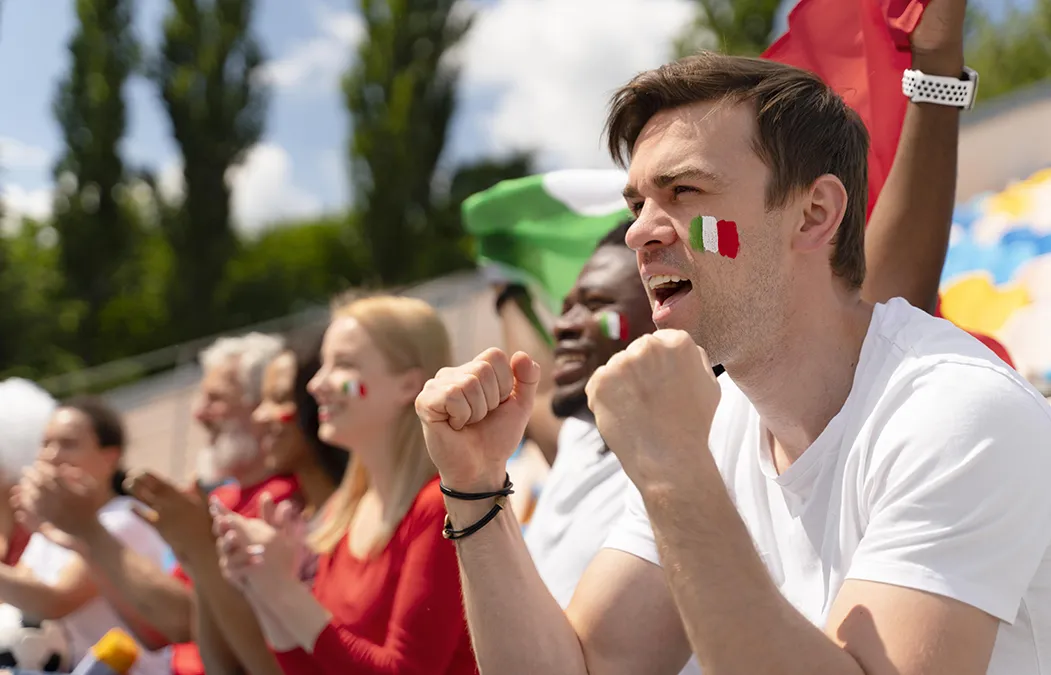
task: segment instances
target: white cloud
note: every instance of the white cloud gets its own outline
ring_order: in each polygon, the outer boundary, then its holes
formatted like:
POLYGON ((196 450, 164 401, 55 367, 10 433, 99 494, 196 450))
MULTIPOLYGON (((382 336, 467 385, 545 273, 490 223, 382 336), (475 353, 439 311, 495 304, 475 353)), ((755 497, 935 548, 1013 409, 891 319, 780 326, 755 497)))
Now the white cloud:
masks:
POLYGON ((20 224, 23 217, 28 217, 40 220, 49 218, 52 211, 53 193, 51 188, 43 188, 32 190, 25 189, 18 185, 10 184, 4 184, 0 193, 0 201, 2 201, 3 218, 0 222, 0 231, 7 233, 13 233, 20 224))
POLYGON ((262 72, 263 81, 278 89, 304 91, 320 91, 329 90, 338 84, 353 56, 355 47, 364 35, 364 23, 357 13, 319 7, 315 9, 315 21, 320 31, 319 35, 294 47, 285 55, 266 64, 262 72))
POLYGON ((233 193, 232 203, 234 220, 243 232, 255 232, 272 223, 283 220, 314 217, 322 212, 321 200, 292 183, 292 162, 288 153, 280 146, 270 143, 262 143, 252 148, 241 166, 233 168, 229 171, 228 177, 233 193))
POLYGON ((504 0, 480 7, 477 19, 462 48, 464 106, 472 136, 481 136, 482 151, 503 153, 519 149, 537 149, 543 168, 604 168, 611 164, 602 147, 601 131, 610 94, 639 72, 669 61, 673 39, 693 19, 697 7, 692 0, 504 0), (496 93, 495 105, 486 105, 486 99, 496 93))
POLYGON ((13 169, 39 169, 47 167, 52 158, 49 152, 43 148, 31 145, 10 137, 0 137, 0 166, 13 169))

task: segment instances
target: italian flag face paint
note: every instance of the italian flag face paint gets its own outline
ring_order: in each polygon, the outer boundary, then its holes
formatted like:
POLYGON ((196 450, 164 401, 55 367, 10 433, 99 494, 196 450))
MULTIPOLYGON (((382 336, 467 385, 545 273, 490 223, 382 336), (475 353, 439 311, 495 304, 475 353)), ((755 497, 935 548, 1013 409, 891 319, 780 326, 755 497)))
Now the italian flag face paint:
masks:
POLYGON ((598 318, 598 325, 603 334, 609 339, 615 341, 625 341, 628 337, 628 323, 626 317, 615 311, 603 311, 598 318))
POLYGON ((690 232, 690 246, 696 250, 715 253, 731 259, 736 258, 739 250, 739 240, 737 227, 734 221, 719 220, 713 216, 702 215, 695 218, 691 221, 690 232))
POLYGON ((364 384, 357 380, 348 380, 343 383, 342 388, 343 394, 354 398, 364 398, 366 394, 366 388, 364 384))

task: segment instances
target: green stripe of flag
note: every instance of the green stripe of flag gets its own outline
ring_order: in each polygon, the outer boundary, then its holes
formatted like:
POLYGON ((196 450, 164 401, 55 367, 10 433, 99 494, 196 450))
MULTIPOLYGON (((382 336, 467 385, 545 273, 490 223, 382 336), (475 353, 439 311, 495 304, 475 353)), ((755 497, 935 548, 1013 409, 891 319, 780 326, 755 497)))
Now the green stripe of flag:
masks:
POLYGON ((547 173, 502 182, 465 200, 462 207, 465 229, 476 238, 478 263, 496 267, 512 279, 538 287, 549 307, 557 313, 565 296, 600 239, 629 216, 620 193, 625 183, 625 173, 618 171, 569 170, 547 173))

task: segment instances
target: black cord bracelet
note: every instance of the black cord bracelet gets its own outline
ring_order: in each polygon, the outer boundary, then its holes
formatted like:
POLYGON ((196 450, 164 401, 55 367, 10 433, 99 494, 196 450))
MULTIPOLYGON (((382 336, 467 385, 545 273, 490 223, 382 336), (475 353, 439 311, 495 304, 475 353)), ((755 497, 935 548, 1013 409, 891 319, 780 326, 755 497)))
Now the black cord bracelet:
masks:
POLYGON ((464 493, 453 490, 440 483, 440 490, 443 495, 452 498, 467 501, 478 501, 493 498, 507 497, 514 493, 513 486, 508 474, 505 472, 505 480, 503 488, 497 491, 478 493, 464 493))
POLYGON ((506 501, 506 497, 501 496, 496 499, 494 506, 477 522, 461 530, 455 530, 452 525, 449 515, 447 513, 444 523, 442 535, 445 539, 452 540, 456 540, 465 538, 477 532, 494 519, 502 509, 506 501))
POLYGON ((528 299, 529 295, 525 286, 520 284, 508 284, 497 296, 495 300, 495 308, 497 313, 499 313, 504 303, 513 298, 520 297, 528 299))

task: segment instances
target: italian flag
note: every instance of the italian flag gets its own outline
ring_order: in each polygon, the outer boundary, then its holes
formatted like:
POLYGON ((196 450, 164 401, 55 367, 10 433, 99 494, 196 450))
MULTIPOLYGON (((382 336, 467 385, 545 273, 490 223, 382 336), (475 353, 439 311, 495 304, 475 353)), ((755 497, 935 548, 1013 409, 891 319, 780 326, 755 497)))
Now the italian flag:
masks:
POLYGON ((626 317, 615 311, 605 311, 600 314, 598 320, 599 327, 604 335, 609 339, 615 341, 623 341, 627 339, 628 335, 628 323, 626 317))
POLYGON ((357 380, 349 380, 344 383, 342 388, 345 395, 355 398, 363 398, 367 392, 364 384, 357 380))
POLYGON ((732 259, 737 257, 739 249, 739 240, 737 228, 735 221, 719 220, 712 216, 699 216, 692 221, 690 231, 690 245, 696 250, 715 253, 732 259))
POLYGON ((462 206, 463 221, 466 231, 473 236, 477 245, 476 261, 490 276, 526 285, 556 314, 560 313, 561 304, 600 239, 630 216, 622 195, 627 177, 625 172, 617 170, 561 170, 502 182, 465 200, 462 206))

